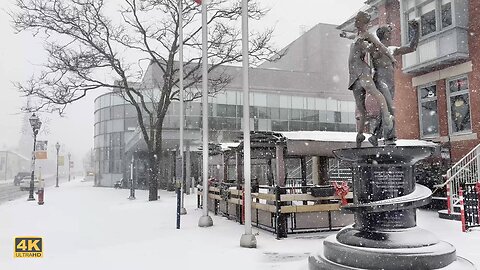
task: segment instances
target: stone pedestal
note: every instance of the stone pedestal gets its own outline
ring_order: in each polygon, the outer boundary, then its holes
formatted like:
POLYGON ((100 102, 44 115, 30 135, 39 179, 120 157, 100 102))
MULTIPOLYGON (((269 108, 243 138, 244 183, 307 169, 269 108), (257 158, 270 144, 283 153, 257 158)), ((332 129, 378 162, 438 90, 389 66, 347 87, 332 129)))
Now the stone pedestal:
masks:
POLYGON ((343 229, 336 235, 331 236, 324 240, 323 249, 317 254, 309 258, 309 270, 364 269, 403 270, 410 269, 447 269, 470 270, 475 268, 470 262, 456 255, 455 247, 448 243, 437 239, 433 234, 416 226, 416 208, 428 204, 431 199, 431 191, 422 185, 416 184, 413 165, 417 162, 430 156, 435 151, 435 147, 406 146, 402 147, 392 146, 335 150, 334 154, 339 158, 352 163, 354 179, 353 183, 354 203, 343 207, 343 211, 353 213, 356 223, 343 229))

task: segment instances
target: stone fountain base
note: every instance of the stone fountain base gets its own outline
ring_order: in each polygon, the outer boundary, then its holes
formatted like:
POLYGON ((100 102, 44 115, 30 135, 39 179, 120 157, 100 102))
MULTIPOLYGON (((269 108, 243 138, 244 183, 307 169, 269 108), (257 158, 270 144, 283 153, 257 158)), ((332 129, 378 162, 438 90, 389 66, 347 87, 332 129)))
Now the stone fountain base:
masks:
POLYGON ((413 165, 417 162, 428 157, 434 153, 435 147, 415 146, 404 147, 390 146, 336 150, 334 154, 341 159, 352 163, 354 179, 353 183, 354 203, 346 206, 341 210, 355 214, 355 224, 342 229, 338 234, 326 238, 323 243, 323 248, 318 254, 309 257, 309 270, 364 270, 371 269, 394 270, 431 270, 435 269, 454 270, 471 270, 476 269, 471 262, 456 255, 456 250, 454 246, 446 242, 438 240, 432 233, 416 226, 416 208, 429 203, 431 199, 431 191, 427 188, 415 183, 415 175, 413 165))
POLYGON ((475 268, 471 262, 461 257, 456 256, 455 247, 446 242, 442 241, 430 246, 411 248, 401 248, 395 249, 359 247, 346 245, 338 242, 335 235, 333 235, 324 240, 324 248, 316 255, 309 257, 309 270, 365 270, 372 269, 395 270, 424 270, 436 269, 449 270, 471 270, 475 268))

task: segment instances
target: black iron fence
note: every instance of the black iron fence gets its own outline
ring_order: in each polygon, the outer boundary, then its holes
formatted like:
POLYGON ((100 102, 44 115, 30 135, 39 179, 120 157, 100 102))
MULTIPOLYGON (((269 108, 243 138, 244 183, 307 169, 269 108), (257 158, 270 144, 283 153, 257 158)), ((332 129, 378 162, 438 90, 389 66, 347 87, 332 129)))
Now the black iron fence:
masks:
POLYGON ((465 231, 474 227, 480 227, 480 204, 479 206, 480 200, 480 183, 473 183, 469 184, 465 184, 464 189, 463 195, 464 199, 464 219, 463 230, 465 231))

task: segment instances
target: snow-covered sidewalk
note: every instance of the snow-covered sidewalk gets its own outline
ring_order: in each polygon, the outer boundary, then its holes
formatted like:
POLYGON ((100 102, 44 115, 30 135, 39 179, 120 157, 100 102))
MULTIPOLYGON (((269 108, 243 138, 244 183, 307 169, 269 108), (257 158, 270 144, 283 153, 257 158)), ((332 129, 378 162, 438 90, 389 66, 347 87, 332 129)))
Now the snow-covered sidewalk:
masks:
MULTIPOLYGON (((0 269, 14 270, 45 269, 51 270, 98 269, 212 269, 307 269, 307 257, 312 252, 316 252, 322 244, 322 239, 332 233, 293 235, 286 239, 276 240, 274 234, 253 228, 258 240, 258 249, 246 249, 239 247, 239 241, 244 229, 242 225, 218 216, 213 216, 214 226, 210 228, 199 228, 197 224, 202 211, 196 208, 196 195, 187 195, 185 205, 189 214, 182 216, 182 226, 180 230, 175 229, 176 208, 175 193, 160 192, 161 200, 154 202, 147 202, 147 191, 136 191, 137 199, 133 201, 127 200, 130 190, 117 190, 109 188, 91 188, 91 182, 68 182, 58 189, 47 188, 45 205, 40 206, 35 202, 27 202, 25 197, 0 205, 0 269), (44 243, 44 259, 13 259, 13 240, 15 236, 42 236, 44 243)), ((461 234, 459 222, 438 219, 436 212, 420 211, 417 224, 434 232, 439 238, 456 245, 458 254, 480 266, 480 230, 461 234)))

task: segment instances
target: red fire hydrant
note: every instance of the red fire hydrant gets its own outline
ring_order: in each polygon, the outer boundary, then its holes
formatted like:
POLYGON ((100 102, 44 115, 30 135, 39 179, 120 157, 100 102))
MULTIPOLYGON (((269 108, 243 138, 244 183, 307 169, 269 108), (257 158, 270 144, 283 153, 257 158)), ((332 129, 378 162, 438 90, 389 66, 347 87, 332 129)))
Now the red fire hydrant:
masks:
POLYGON ((339 185, 336 181, 332 182, 335 189, 335 194, 341 198, 341 202, 342 206, 347 205, 348 203, 346 197, 346 196, 349 192, 349 187, 347 183, 347 182, 344 181, 340 184, 339 185))

